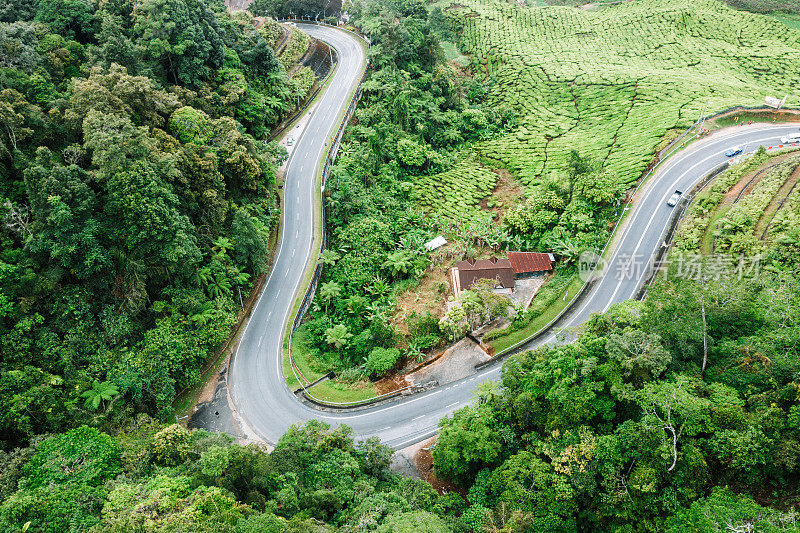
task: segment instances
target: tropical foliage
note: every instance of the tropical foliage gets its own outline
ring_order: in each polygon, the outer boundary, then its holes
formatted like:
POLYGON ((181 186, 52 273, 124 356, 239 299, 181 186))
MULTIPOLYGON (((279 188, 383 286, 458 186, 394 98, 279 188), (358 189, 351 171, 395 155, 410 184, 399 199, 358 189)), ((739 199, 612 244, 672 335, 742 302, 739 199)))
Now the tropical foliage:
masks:
POLYGON ((797 490, 793 481, 800 456, 796 375, 799 369, 797 309, 786 303, 800 297, 795 264, 785 266, 782 272, 738 280, 731 272, 721 280, 697 280, 671 276, 659 281, 650 291, 646 301, 613 305, 605 315, 595 315, 571 344, 544 347, 511 358, 503 366, 501 388, 488 382, 477 390, 480 400, 441 422, 439 439, 432 453, 437 474, 455 480, 468 490, 470 509, 461 517, 477 532, 501 525, 504 531, 664 531, 709 531, 763 520, 765 531, 795 531, 796 519, 797 490))
POLYGON ((248 533, 316 532, 340 530, 355 533, 378 531, 448 533, 466 531, 456 514, 465 506, 459 495, 440 497, 426 482, 403 479, 389 469, 392 451, 373 439, 355 443, 348 428, 332 429, 316 421, 288 430, 271 453, 256 445, 242 446, 232 444, 229 436, 199 430, 191 432, 174 425, 165 428, 143 414, 111 435, 84 426, 0 456, 3 475, 0 484, 0 528, 4 531, 34 531, 60 533, 67 531, 172 531, 248 533))
POLYGON ((229 15, 220 2, 200 0, 150 0, 139 2, 40 1, 27 9, 25 2, 4 3, 0 34, 0 398, 0 438, 5 443, 21 443, 39 433, 61 431, 75 425, 114 419, 134 409, 162 413, 178 391, 198 380, 198 372, 226 339, 239 309, 239 297, 267 267, 270 234, 278 220, 276 169, 283 157, 277 146, 263 138, 297 103, 299 82, 289 79, 269 44, 271 23, 257 30, 248 14, 229 15))

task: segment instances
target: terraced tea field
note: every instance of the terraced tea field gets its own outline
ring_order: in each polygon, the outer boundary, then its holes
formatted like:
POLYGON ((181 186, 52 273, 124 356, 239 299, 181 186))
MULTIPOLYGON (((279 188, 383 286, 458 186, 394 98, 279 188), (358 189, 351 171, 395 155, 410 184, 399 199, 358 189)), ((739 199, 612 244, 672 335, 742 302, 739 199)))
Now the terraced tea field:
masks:
POLYGON ((414 196, 425 208, 455 216, 460 212, 468 211, 470 207, 475 206, 494 189, 497 182, 497 175, 474 162, 467 160, 457 164, 454 168, 445 172, 420 178, 414 189, 414 196))
POLYGON ((460 0, 441 3, 450 21, 460 34, 459 50, 470 57, 475 74, 494 81, 489 97, 494 101, 511 103, 520 114, 519 127, 512 133, 477 145, 479 154, 512 171, 528 188, 535 187, 545 176, 563 171, 570 149, 578 149, 581 154, 603 162, 625 184, 636 182, 652 159, 655 147, 668 129, 692 125, 707 105, 709 113, 736 105, 761 106, 765 96, 790 94, 787 105, 800 105, 796 92, 800 78, 800 33, 772 18, 733 10, 716 1, 641 0, 593 11, 564 7, 526 7, 502 0, 460 0))
POLYGON ((675 245, 675 249, 686 252, 742 254, 753 255, 766 252, 772 244, 785 238, 787 234, 796 229, 800 220, 800 195, 797 190, 800 179, 800 155, 795 148, 787 154, 777 156, 761 153, 742 163, 735 165, 716 178, 711 186, 699 194, 680 226, 675 245))

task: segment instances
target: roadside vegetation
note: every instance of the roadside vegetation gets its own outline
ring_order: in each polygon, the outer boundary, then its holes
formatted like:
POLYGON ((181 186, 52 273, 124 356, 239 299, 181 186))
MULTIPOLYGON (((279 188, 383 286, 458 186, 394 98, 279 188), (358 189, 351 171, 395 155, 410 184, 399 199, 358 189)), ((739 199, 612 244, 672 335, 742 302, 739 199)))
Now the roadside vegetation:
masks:
POLYGON ((800 62, 800 34, 771 19, 727 7, 719 2, 628 2, 595 10, 554 7, 540 9, 492 0, 386 6, 356 3, 350 10, 354 24, 372 38, 377 63, 364 87, 364 100, 347 134, 328 188, 328 227, 330 238, 315 312, 304 326, 312 364, 320 373, 335 370, 343 381, 367 384, 366 364, 372 347, 399 349, 398 367, 415 359, 412 353, 438 351, 451 336, 448 324, 459 323, 442 305, 422 316, 407 313, 396 304, 431 270, 447 270, 455 260, 487 257, 513 249, 554 253, 559 260, 555 275, 526 313, 516 313, 509 326, 486 337, 498 351, 538 331, 567 304, 562 298, 579 290, 574 261, 584 249, 602 249, 619 211, 624 189, 632 187, 652 162, 656 151, 706 113, 736 105, 761 105, 764 96, 789 94, 800 62), (448 238, 449 261, 436 260, 421 247, 426 240, 440 234, 448 238), (520 197, 495 199, 499 168, 509 170, 520 197), (404 51, 406 33, 425 42, 412 63, 404 51), (424 80, 444 80, 437 92, 419 84, 424 80), (414 338, 421 320, 427 321, 425 338, 414 338), (401 16, 390 24, 381 18, 393 9, 401 16), (396 48, 385 51, 387 37, 396 48), (442 320, 437 336, 434 319, 442 320))
POLYGON ((264 137, 293 109, 308 87, 289 77, 268 43, 276 41, 275 25, 268 22, 256 30, 249 14, 229 15, 220 1, 189 0, 104 3, 48 1, 4 4, 0 26, 0 357, 0 437, 5 445, 23 443, 41 433, 62 431, 81 424, 117 423, 135 411, 165 416, 176 392, 197 382, 200 367, 209 362, 230 333, 240 311, 240 299, 267 268, 270 234, 279 220, 275 170, 285 155, 264 137), (94 393, 103 394, 103 402, 87 401, 94 393))
POLYGON ((374 439, 354 444, 350 429, 331 429, 318 422, 288 430, 270 454, 257 445, 236 446, 227 435, 164 425, 142 414, 111 435, 83 426, 49 438, 37 439, 31 447, 0 453, 0 466, 3 474, 0 489, 0 529, 7 532, 34 531, 42 533, 136 531, 162 531, 202 533, 300 533, 342 531, 422 532, 465 531, 456 516, 466 505, 459 494, 440 496, 426 482, 404 479, 389 470, 392 451, 374 439))
MULTIPOLYGON (((501 381, 480 385, 476 402, 443 420, 433 458, 436 476, 453 490, 439 496, 427 483, 402 479, 390 471, 391 451, 374 440, 356 443, 347 427, 332 429, 316 422, 289 430, 270 454, 259 445, 240 446, 225 436, 164 424, 177 391, 197 383, 200 368, 213 358, 239 315, 240 299, 267 268, 270 235, 279 220, 277 169, 286 154, 265 139, 311 90, 313 73, 296 64, 309 48, 307 36, 267 19, 256 28, 249 14, 229 14, 219 0, 21 0, 0 5, 0 487, 0 531, 485 532, 796 530, 800 452, 800 326, 798 156, 784 153, 780 162, 762 153, 723 174, 698 198, 678 236, 672 261, 698 251, 715 274, 690 277, 676 265, 651 288, 645 302, 626 302, 592 318, 574 343, 520 354, 505 362, 501 381), (734 259, 759 256, 762 269, 739 278, 734 259)), ((340 402, 370 397, 375 383, 406 363, 419 362, 466 332, 509 312, 508 303, 481 283, 463 294, 462 308, 445 314, 449 288, 441 273, 456 260, 487 257, 511 249, 553 252, 560 263, 529 309, 486 338, 499 350, 539 330, 581 286, 572 261, 585 249, 603 246, 625 195, 662 147, 701 114, 792 92, 800 63, 800 34, 775 19, 742 11, 792 11, 795 2, 718 1, 646 0, 578 9, 541 2, 366 0, 345 5, 354 26, 371 38, 371 70, 326 188, 328 250, 322 252, 323 276, 309 315, 297 333, 299 366, 309 380, 334 370, 339 377, 312 392, 340 402), (434 294, 438 304, 416 313, 413 299, 434 294), (422 244, 441 234, 450 244, 430 254, 422 244)), ((255 1, 257 15, 324 17, 338 10, 336 3, 255 1)))
POLYGON ((775 244, 792 242, 800 236, 797 229, 798 187, 800 156, 791 152, 787 155, 777 156, 761 149, 752 157, 724 172, 696 198, 682 223, 674 245, 677 251, 689 253, 746 255, 751 256, 767 253, 775 244))
POLYGON ((502 525, 504 531, 699 531, 744 530, 784 532, 797 531, 796 511, 800 496, 795 478, 800 450, 800 431, 797 375, 800 370, 799 272, 800 248, 796 221, 800 208, 792 181, 800 163, 795 153, 779 155, 760 152, 725 172, 697 196, 679 232, 665 272, 661 274, 643 302, 627 301, 593 316, 570 345, 544 347, 512 357, 504 364, 500 382, 477 389, 478 401, 442 421, 433 456, 437 477, 453 480, 467 490, 469 507, 461 517, 476 532, 502 525), (713 233, 715 246, 703 247, 703 231, 713 233))
POLYGON ((505 531, 715 531, 757 524, 756 531, 795 531, 798 494, 796 472, 800 442, 796 376, 800 366, 797 298, 797 245, 782 244, 770 250, 770 271, 741 281, 732 269, 717 271, 720 278, 696 279, 670 275, 651 288, 646 301, 615 304, 605 315, 595 315, 572 344, 545 347, 510 358, 504 365, 500 383, 476 403, 443 420, 433 456, 437 477, 453 479, 468 491, 469 508, 461 518, 477 532, 501 523, 505 531))

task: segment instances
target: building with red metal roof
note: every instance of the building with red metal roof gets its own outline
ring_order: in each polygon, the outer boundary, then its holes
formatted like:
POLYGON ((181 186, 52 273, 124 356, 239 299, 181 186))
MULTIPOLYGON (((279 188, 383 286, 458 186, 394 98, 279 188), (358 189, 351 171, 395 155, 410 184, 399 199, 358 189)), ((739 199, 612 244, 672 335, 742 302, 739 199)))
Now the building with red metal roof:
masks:
POLYGON ((525 277, 535 275, 540 275, 553 269, 554 255, 547 253, 508 251, 507 258, 516 277, 525 277))
POLYGON ((508 259, 500 259, 493 257, 488 259, 460 261, 456 263, 455 268, 458 274, 458 283, 460 290, 465 290, 470 288, 474 282, 480 279, 492 279, 497 281, 497 288, 510 289, 514 288, 514 272, 508 259))
POLYGON ((460 261, 451 269, 451 280, 456 297, 464 290, 469 290, 476 280, 485 279, 496 280, 495 292, 510 293, 515 285, 515 279, 521 279, 545 274, 553 269, 554 258, 552 254, 544 253, 509 251, 506 258, 498 258, 494 257, 487 259, 460 261))

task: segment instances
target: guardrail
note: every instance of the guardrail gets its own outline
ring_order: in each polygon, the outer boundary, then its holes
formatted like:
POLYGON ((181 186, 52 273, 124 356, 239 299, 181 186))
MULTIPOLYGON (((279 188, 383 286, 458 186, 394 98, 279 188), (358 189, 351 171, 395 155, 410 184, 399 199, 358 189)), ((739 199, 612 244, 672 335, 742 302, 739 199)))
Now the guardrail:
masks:
MULTIPOLYGON (((648 274, 634 299, 643 300, 657 277, 658 273, 662 271, 664 259, 672 246, 678 226, 688 210, 691 203, 699 192, 703 190, 715 177, 730 167, 730 161, 718 166, 711 171, 701 180, 693 186, 690 192, 682 197, 679 205, 670 218, 670 222, 661 237, 663 244, 656 254, 655 259, 648 274)), ((733 203, 738 202, 753 180, 763 173, 781 163, 777 163, 768 166, 755 174, 753 178, 742 189, 733 203)), ((772 154, 775 156, 796 150, 796 148, 789 148, 772 154)), ((795 146, 794 143, 788 146, 795 146)), ((784 144, 778 147, 783 148, 784 144)))
MULTIPOLYGON (((767 106, 756 106, 752 107, 742 106, 732 106, 724 110, 700 118, 658 153, 651 167, 639 181, 622 210, 603 249, 599 255, 603 257, 614 238, 619 225, 625 216, 626 210, 630 205, 641 187, 661 164, 683 146, 686 139, 698 126, 708 120, 737 111, 752 111, 763 110, 768 111, 774 109, 767 106)), ((534 340, 551 328, 570 311, 593 283, 587 281, 559 314, 536 332, 525 339, 497 353, 493 359, 476 365, 476 369, 489 366, 534 340)), ((594 269, 590 275, 594 276, 594 269)))
POLYGON ((312 94, 304 98, 304 104, 294 114, 288 117, 275 127, 274 131, 267 137, 267 141, 271 141, 286 133, 286 128, 292 124, 296 120, 306 113, 308 109, 325 86, 332 75, 338 58, 336 51, 331 47, 332 62, 329 71, 324 78, 318 81, 318 86, 312 94))
MULTIPOLYGON (((617 229, 624 218, 627 210, 640 188, 663 161, 679 149, 678 143, 685 139, 705 119, 701 117, 678 137, 672 141, 656 155, 655 162, 641 179, 623 207, 599 256, 603 258, 616 234, 617 229)), ((506 356, 511 354, 521 347, 531 342, 550 329, 564 317, 584 295, 587 290, 593 285, 593 281, 585 283, 570 301, 550 322, 528 337, 497 353, 493 359, 475 365, 476 369, 484 368, 496 363, 506 356)), ((596 264, 589 276, 593 278, 598 265, 596 264)))
POLYGON ((344 31, 362 39, 371 47, 371 39, 365 35, 342 26, 329 24, 318 20, 290 18, 285 19, 276 19, 277 22, 282 23, 290 22, 295 23, 310 24, 324 26, 338 29, 344 31))
MULTIPOLYGON (((304 375, 301 381, 302 373, 295 363, 292 353, 292 341, 295 330, 310 307, 320 279, 323 266, 317 261, 314 273, 291 325, 288 338, 287 349, 292 371, 301 387, 296 392, 312 403, 327 408, 352 408, 371 404, 398 396, 409 390, 413 390, 413 386, 408 386, 385 394, 359 401, 339 403, 327 401, 313 396, 308 390, 310 383, 304 375)), ((335 134, 326 153, 325 160, 321 174, 321 191, 322 199, 321 204, 322 236, 317 256, 325 249, 327 242, 327 233, 325 227, 325 213, 324 190, 331 167, 335 159, 344 131, 352 116, 361 97, 360 85, 365 81, 369 71, 369 60, 367 60, 362 77, 335 134)), ((345 31, 365 40, 369 46, 369 40, 354 32, 335 26, 317 23, 323 25, 345 31)), ((311 21, 296 20, 303 23, 315 23, 311 21)), ((319 383, 319 379, 312 384, 319 383)))
POLYGON ((724 171, 730 166, 729 161, 721 164, 712 170, 702 179, 692 187, 688 194, 683 195, 678 208, 672 212, 669 223, 659 240, 663 243, 657 252, 649 271, 637 293, 634 299, 639 300, 643 300, 649 289, 655 281, 658 274, 662 269, 665 258, 673 242, 678 226, 696 195, 704 188, 718 175, 724 171))

